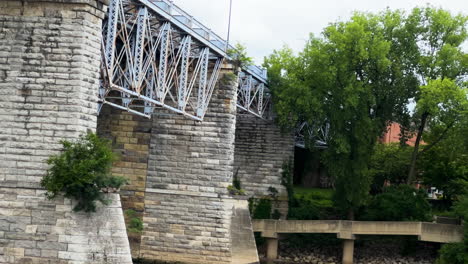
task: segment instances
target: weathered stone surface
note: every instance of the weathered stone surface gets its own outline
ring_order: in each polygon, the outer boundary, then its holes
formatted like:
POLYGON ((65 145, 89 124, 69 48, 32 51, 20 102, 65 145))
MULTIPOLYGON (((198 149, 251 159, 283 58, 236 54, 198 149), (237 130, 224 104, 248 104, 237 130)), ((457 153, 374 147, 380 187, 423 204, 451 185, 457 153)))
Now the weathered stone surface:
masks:
POLYGON ((61 149, 60 139, 72 140, 88 130, 95 131, 98 83, 100 60, 101 24, 105 8, 100 1, 91 0, 55 1, 13 1, 0 1, 0 263, 52 263, 56 264, 87 263, 132 263, 119 196, 115 194, 108 196, 112 203, 91 215, 72 212, 73 203, 63 197, 50 201, 45 198, 45 191, 40 188, 39 183, 47 168, 46 159, 61 149))
POLYGON ((100 58, 101 22, 103 11, 87 4, 60 4, 48 2, 41 2, 1 1, 0 6, 0 104, 1 110, 0 116, 0 186, 17 187, 38 187, 39 182, 47 167, 45 160, 62 147, 58 140, 65 139, 72 139, 89 129, 94 130, 96 125, 96 108, 100 58))
POLYGON ((232 183, 234 156, 234 135, 236 115, 236 81, 231 69, 224 69, 211 100, 209 109, 202 123, 166 112, 156 113, 153 117, 153 122, 146 188, 144 222, 145 226, 142 237, 141 254, 142 258, 193 263, 231 263, 230 229, 233 200, 227 196, 227 186, 232 183))
POLYGON ((270 195, 269 188, 272 187, 279 191, 279 202, 273 205, 281 212, 283 218, 287 215, 287 195, 286 188, 281 183, 283 164, 294 158, 294 138, 292 134, 282 133, 278 126, 271 120, 264 120, 249 114, 239 114, 237 116, 235 137, 235 160, 234 171, 241 183, 241 187, 246 190, 248 196, 260 197, 270 195))
POLYGON ((132 263, 125 225, 120 205, 120 199, 118 194, 109 194, 107 198, 113 202, 109 205, 99 208, 97 212, 92 214, 80 213, 73 213, 71 209, 74 203, 67 199, 46 200, 42 190, 36 190, 33 195, 23 196, 22 189, 8 188, 0 188, 0 193, 9 195, 4 197, 4 202, 0 207, 0 226, 4 227, 0 237, 0 263, 27 263, 28 258, 34 260, 33 263, 132 263), (33 204, 27 205, 31 200, 38 201, 44 205, 50 205, 47 207, 38 208, 33 204), (57 206, 69 208, 66 212, 56 211, 57 206), (25 217, 18 221, 18 211, 25 217), (46 224, 42 218, 52 219, 46 224))
MULTIPOLYGON (((98 118, 98 122, 97 133, 101 136, 110 139, 112 142, 113 151, 119 156, 119 160, 112 165, 112 175, 126 177, 129 181, 129 185, 124 186, 120 192, 124 211, 129 210, 135 211, 135 215, 126 215, 126 224, 130 223, 134 217, 142 220, 145 200, 145 192, 150 139, 152 128, 152 120, 145 118, 105 105, 102 109, 98 118)), ((129 239, 133 257, 138 258, 140 249, 141 237, 141 233, 129 233, 129 239)))
POLYGON ((253 231, 248 202, 247 200, 236 200, 234 204, 231 228, 232 252, 232 263, 239 264, 259 264, 259 259, 256 244, 253 231))

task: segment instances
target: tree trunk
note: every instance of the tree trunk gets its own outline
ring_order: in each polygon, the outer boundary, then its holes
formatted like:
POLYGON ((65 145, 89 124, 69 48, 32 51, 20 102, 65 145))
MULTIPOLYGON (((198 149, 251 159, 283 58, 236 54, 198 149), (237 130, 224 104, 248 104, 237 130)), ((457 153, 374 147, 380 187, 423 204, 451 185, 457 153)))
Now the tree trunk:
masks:
POLYGON ((416 162, 418 157, 418 152, 420 143, 425 126, 428 117, 428 113, 424 113, 421 118, 421 123, 418 129, 417 137, 415 142, 414 149, 412 155, 410 168, 407 180, 407 184, 411 184, 413 181, 415 177, 416 166, 416 162))
POLYGON ((351 208, 348 210, 348 220, 353 221, 355 219, 354 210, 355 209, 351 208))

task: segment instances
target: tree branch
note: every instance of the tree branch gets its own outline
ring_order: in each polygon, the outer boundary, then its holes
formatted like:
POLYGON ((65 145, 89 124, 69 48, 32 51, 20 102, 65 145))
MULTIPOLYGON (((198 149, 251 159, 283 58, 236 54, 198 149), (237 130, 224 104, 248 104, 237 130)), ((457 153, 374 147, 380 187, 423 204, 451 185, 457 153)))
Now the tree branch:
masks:
POLYGON ((455 122, 453 121, 448 125, 437 139, 432 143, 423 149, 419 154, 419 155, 424 153, 428 151, 430 149, 435 145, 439 143, 445 136, 450 128, 453 127, 453 126, 455 122))

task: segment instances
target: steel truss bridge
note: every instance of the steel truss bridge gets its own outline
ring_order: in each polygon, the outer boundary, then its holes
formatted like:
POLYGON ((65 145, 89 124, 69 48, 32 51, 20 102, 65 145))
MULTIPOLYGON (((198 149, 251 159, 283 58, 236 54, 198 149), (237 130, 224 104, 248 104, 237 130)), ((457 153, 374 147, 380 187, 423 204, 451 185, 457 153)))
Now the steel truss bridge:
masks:
POLYGON ((329 138, 330 126, 329 124, 325 124, 321 126, 310 125, 309 123, 305 122, 299 122, 296 128, 295 133, 295 146, 301 148, 307 148, 308 146, 320 149, 324 149, 328 147, 329 138))
MULTIPOLYGON (((224 61, 229 58, 226 51, 232 48, 220 37, 169 0, 111 0, 106 18, 103 23, 101 78, 99 93, 99 111, 106 104, 149 118, 156 108, 164 108, 195 120, 202 121, 206 113, 224 61)), ((266 84, 266 70, 254 65, 243 69, 238 75, 238 94, 237 105, 239 109, 264 118, 270 106, 270 94, 266 84)))

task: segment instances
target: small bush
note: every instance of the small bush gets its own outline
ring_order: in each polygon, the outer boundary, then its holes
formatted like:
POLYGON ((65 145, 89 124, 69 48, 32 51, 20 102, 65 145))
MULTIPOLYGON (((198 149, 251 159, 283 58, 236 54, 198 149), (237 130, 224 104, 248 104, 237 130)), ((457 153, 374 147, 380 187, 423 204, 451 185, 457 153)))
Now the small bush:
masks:
POLYGON ((436 263, 439 264, 464 264, 468 263, 468 209, 468 194, 464 194, 466 195, 461 196, 459 200, 455 202, 454 209, 455 214, 464 219, 465 222, 464 227, 464 237, 463 241, 459 243, 455 243, 447 244, 443 245, 439 253, 439 257, 436 263))
POLYGON ((96 201, 106 204, 108 203, 102 191, 104 189, 117 189, 128 182, 125 178, 110 175, 110 169, 115 157, 109 145, 108 141, 101 139, 95 133, 89 133, 80 137, 76 142, 72 142, 65 140, 61 141, 63 148, 63 153, 52 156, 46 161, 51 167, 40 183, 47 190, 46 197, 52 199, 61 193, 63 193, 65 197, 75 199, 78 203, 72 210, 77 211, 94 212, 96 209, 96 201))
POLYGON ((128 219, 129 219, 128 224, 127 230, 132 233, 141 233, 141 232, 143 229, 143 221, 139 218, 138 218, 137 214, 134 210, 130 209, 124 212, 128 219))
POLYGON ((245 190, 243 189, 238 189, 232 185, 229 185, 227 188, 228 192, 232 195, 241 195, 241 196, 245 195, 245 190))
POLYGON ((252 219, 271 219, 272 203, 270 199, 264 198, 260 198, 262 199, 258 199, 258 200, 254 207, 252 219))
POLYGON ((400 185, 383 188, 383 192, 373 197, 370 203, 363 220, 392 221, 429 221, 431 218, 431 208, 425 197, 425 192, 422 190, 418 190, 408 185, 400 185))
POLYGON ((321 214, 319 208, 313 204, 313 202, 308 199, 307 199, 302 196, 297 196, 292 199, 294 200, 290 202, 290 205, 288 213, 288 219, 293 220, 316 220, 321 218, 321 214))

